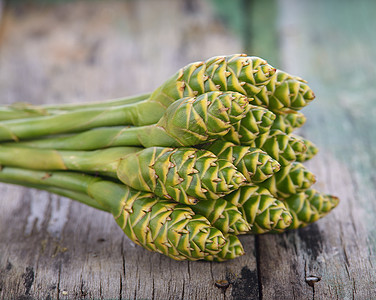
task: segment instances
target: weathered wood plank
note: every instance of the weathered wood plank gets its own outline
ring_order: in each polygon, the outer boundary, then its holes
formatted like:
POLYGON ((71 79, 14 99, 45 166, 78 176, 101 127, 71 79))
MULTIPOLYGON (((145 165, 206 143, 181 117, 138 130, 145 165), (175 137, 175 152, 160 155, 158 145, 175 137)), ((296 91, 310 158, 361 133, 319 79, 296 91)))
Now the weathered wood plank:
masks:
POLYGON ((339 207, 328 217, 305 229, 278 236, 260 236, 258 243, 265 252, 260 251, 260 269, 263 298, 269 299, 279 295, 278 299, 374 299, 376 295, 375 266, 376 260, 375 225, 374 221, 376 217, 375 156, 376 125, 375 120, 375 87, 371 82, 375 81, 376 61, 373 54, 376 49, 373 37, 376 27, 375 19, 371 15, 376 9, 375 2, 371 1, 356 2, 346 1, 290 1, 279 1, 282 64, 282 68, 291 73, 297 74, 308 80, 317 97, 311 105, 303 110, 308 120, 300 133, 312 140, 318 145, 321 151, 307 166, 316 174, 318 181, 316 188, 339 196, 341 200, 339 207), (315 278, 322 279, 315 283, 315 278))
MULTIPOLYGON (((20 5, 7 11, 4 33, 0 55, 0 84, 2 104, 25 101, 36 104, 59 102, 93 101, 135 94, 152 90, 180 67, 192 61, 219 54, 239 52, 240 42, 223 29, 216 21, 205 3, 177 1, 148 1, 110 2, 90 4, 82 2, 39 7, 20 5)), ((60 197, 52 196, 47 193, 1 184, 0 209, 0 298, 71 299, 89 298, 94 299, 182 299, 239 298, 250 285, 252 289, 249 296, 258 295, 257 284, 256 258, 253 254, 254 237, 245 237, 244 242, 248 255, 227 264, 176 262, 155 253, 151 253, 135 245, 126 238, 111 216, 60 197), (216 280, 227 280, 232 284, 223 290, 215 286, 216 280)))

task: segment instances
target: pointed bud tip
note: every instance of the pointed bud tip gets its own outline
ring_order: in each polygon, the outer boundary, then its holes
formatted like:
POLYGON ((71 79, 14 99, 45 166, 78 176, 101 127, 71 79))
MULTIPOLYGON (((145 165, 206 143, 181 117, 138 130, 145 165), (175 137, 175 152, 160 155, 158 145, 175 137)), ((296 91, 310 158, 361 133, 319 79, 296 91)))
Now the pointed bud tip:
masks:
POLYGON ((233 180, 234 184, 239 185, 240 185, 245 182, 246 182, 246 177, 245 179, 244 175, 237 171, 237 173, 233 176, 233 180))
POLYGON ((293 218, 291 214, 287 211, 286 211, 282 213, 279 220, 281 222, 278 222, 278 226, 275 227, 279 229, 284 229, 288 227, 292 224, 293 218))
POLYGON ((234 251, 236 256, 234 257, 238 257, 244 255, 245 253, 243 246, 240 244, 235 246, 235 251, 234 251))
POLYGON ((247 223, 244 222, 237 225, 237 231, 240 233, 245 233, 250 231, 250 225, 247 223))
POLYGON ((312 184, 316 183, 317 180, 315 175, 312 173, 309 174, 312 176, 309 176, 309 181, 313 182, 312 183, 312 184))
POLYGON ((281 167, 280 163, 276 160, 273 159, 272 161, 271 159, 272 167, 273 172, 277 172, 279 171, 281 167))
POLYGON ((333 208, 337 206, 339 204, 340 200, 338 197, 331 195, 326 195, 326 196, 333 206, 333 208))

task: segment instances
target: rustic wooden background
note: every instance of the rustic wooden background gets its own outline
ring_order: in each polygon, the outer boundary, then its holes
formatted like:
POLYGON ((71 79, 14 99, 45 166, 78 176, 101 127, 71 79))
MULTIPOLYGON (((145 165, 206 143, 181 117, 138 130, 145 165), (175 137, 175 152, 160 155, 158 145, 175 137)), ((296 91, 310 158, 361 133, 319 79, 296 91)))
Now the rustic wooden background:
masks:
POLYGON ((95 101, 151 91, 179 68, 190 62, 216 55, 242 52, 263 57, 275 66, 307 79, 318 98, 303 111, 309 120, 299 133, 315 142, 322 151, 306 165, 318 176, 316 188, 339 196, 342 202, 329 216, 306 228, 279 235, 247 236, 241 238, 247 253, 243 257, 224 263, 192 262, 177 262, 134 245, 122 232, 109 215, 66 199, 35 190, 0 184, 0 299, 376 299, 376 172, 376 32, 376 1, 310 1, 306 0, 252 1, 173 1, 3 1, 0 25, 0 103, 28 102, 33 104, 95 101), (218 288, 218 280, 225 280, 229 283, 218 288))

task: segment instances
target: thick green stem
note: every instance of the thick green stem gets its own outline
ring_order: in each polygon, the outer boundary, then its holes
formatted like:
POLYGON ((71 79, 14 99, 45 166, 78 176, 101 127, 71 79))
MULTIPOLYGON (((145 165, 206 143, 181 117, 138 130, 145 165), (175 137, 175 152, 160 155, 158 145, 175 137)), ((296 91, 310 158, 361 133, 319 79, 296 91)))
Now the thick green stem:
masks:
POLYGON ((16 103, 9 105, 4 106, 0 106, 0 121, 9 120, 31 118, 52 115, 56 115, 71 111, 92 108, 99 108, 104 109, 110 106, 120 106, 140 102, 147 99, 151 94, 141 94, 143 95, 131 96, 129 97, 90 103, 81 104, 68 104, 46 105, 33 105, 26 103, 16 103))
POLYGON ((78 104, 78 103, 63 104, 43 105, 39 107, 49 110, 58 110, 71 111, 79 109, 94 108, 105 108, 111 106, 120 106, 140 102, 149 98, 151 94, 149 92, 144 94, 130 96, 122 98, 113 99, 102 101, 83 103, 78 104))
MULTIPOLYGON (((179 141, 169 136, 167 132, 163 128, 156 125, 147 125, 149 126, 131 127, 116 126, 96 128, 80 133, 34 140, 17 142, 17 146, 21 146, 45 149, 72 150, 92 150, 111 147, 140 146, 147 147, 157 146, 172 147, 184 146, 179 141)), ((7 145, 14 145, 14 143, 12 142, 7 145)))
POLYGON ((110 212, 108 209, 102 206, 96 201, 91 197, 84 193, 78 192, 64 188, 55 187, 46 185, 29 183, 21 180, 17 180, 9 178, 2 178, 0 173, 0 180, 1 182, 13 184, 30 188, 34 188, 40 190, 46 191, 61 196, 75 200, 89 206, 103 211, 110 212))
POLYGON ((89 196, 86 194, 69 190, 61 188, 53 187, 35 186, 35 188, 47 191, 48 192, 53 193, 57 195, 72 199, 81 203, 92 207, 103 211, 110 212, 109 207, 104 207, 100 204, 93 198, 89 196))
MULTIPOLYGON (((20 168, 16 168, 5 166, 0 172, 0 182, 8 183, 41 189, 53 192, 59 192, 58 194, 68 197, 93 207, 109 212, 119 208, 119 202, 123 198, 115 194, 120 192, 118 190, 118 184, 108 181, 103 180, 102 178, 80 173, 55 171, 49 172, 34 170, 29 170, 20 168), (95 197, 92 197, 92 190, 97 184, 100 184, 100 188, 95 188, 95 197)), ((119 193, 123 196, 123 190, 119 193)))
POLYGON ((16 120, 8 120, 0 122, 0 141, 27 139, 43 136, 56 134, 76 132, 87 130, 93 128, 107 126, 132 125, 144 125, 156 123, 163 114, 164 110, 157 104, 154 105, 148 101, 144 101, 133 104, 118 106, 114 106, 105 108, 92 108, 77 110, 56 115, 16 120))
POLYGON ((30 170, 19 168, 15 168, 6 166, 1 169, 0 174, 0 181, 8 183, 19 184, 36 187, 34 186, 51 186, 55 187, 69 190, 81 193, 87 194, 88 187, 91 183, 99 181, 100 179, 89 175, 71 172, 57 172, 59 171, 51 172, 30 170))
POLYGON ((60 112, 60 111, 56 112, 48 111, 46 109, 34 106, 27 104, 13 104, 15 105, 4 106, 0 107, 0 121, 19 119, 31 118, 49 115, 52 114, 56 114, 60 112))
POLYGON ((23 148, 19 148, 16 146, 0 146, 0 164, 28 169, 43 170, 69 170, 85 172, 100 172, 115 177, 119 163, 127 154, 138 152, 142 148, 132 147, 116 147, 102 150, 90 151, 60 151, 45 149, 23 148))

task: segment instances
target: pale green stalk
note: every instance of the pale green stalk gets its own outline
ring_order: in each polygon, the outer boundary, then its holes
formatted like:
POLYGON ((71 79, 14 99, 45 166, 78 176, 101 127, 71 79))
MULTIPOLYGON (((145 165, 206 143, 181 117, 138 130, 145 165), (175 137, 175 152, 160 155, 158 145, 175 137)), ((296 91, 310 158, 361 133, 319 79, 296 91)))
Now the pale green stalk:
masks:
POLYGON ((48 110, 70 111, 79 109, 92 108, 105 108, 109 106, 121 106, 141 102, 150 98, 151 93, 146 93, 142 94, 134 95, 131 96, 105 100, 103 101, 96 101, 85 103, 75 103, 53 104, 46 104, 39 107, 48 110))
MULTIPOLYGON (((94 208, 104 211, 109 212, 109 208, 105 208, 92 198, 85 193, 72 190, 66 188, 51 186, 45 184, 35 183, 31 183, 28 179, 27 181, 10 176, 4 175, 8 177, 1 177, 0 173, 0 181, 4 183, 8 183, 35 189, 46 191, 61 196, 72 199, 94 208)), ((51 176, 47 173, 45 173, 46 176, 51 176)), ((61 183, 55 185, 61 186, 61 183)), ((26 171, 29 172, 29 170, 26 171)))
POLYGON ((140 102, 147 99, 151 94, 140 94, 142 95, 132 96, 128 97, 102 101, 98 102, 80 103, 67 104, 41 105, 34 105, 27 103, 20 102, 8 105, 0 106, 0 121, 9 120, 31 118, 51 115, 55 115, 65 113, 71 111, 83 109, 94 108, 99 108, 103 109, 112 106, 121 106, 134 103, 140 102))

